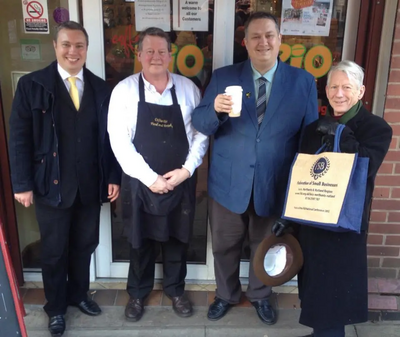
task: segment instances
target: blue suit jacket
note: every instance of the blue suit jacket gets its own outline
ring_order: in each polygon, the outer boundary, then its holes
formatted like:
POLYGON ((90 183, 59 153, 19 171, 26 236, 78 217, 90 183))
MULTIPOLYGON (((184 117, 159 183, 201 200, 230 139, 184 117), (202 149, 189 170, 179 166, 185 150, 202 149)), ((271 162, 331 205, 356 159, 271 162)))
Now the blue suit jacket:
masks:
POLYGON ((295 68, 279 61, 273 82, 264 120, 258 128, 256 113, 255 91, 250 60, 218 69, 213 73, 211 81, 200 104, 192 113, 192 123, 197 130, 206 135, 214 135, 209 173, 208 188, 209 196, 222 205, 233 212, 240 214, 246 211, 253 191, 255 211, 260 216, 281 215, 291 163, 298 149, 302 130, 309 124, 318 118, 317 94, 314 76, 301 69, 295 68), (226 86, 239 85, 243 87, 242 112, 240 118, 231 118, 226 114, 217 114, 214 109, 214 101, 217 94, 224 93, 226 86))

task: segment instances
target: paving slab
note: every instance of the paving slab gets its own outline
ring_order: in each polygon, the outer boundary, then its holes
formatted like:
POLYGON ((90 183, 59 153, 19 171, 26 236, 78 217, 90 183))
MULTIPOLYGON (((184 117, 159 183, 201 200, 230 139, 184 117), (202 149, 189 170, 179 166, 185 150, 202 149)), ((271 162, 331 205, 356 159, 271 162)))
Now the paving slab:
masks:
POLYGON ((400 321, 394 321, 390 322, 382 322, 372 323, 370 322, 357 325, 355 327, 357 333, 357 337, 400 337, 400 321))
MULTIPOLYGON (((300 311, 295 309, 287 309, 278 311, 278 322, 272 326, 265 325, 258 318, 253 308, 234 307, 221 320, 213 322, 206 319, 207 307, 194 307, 194 316, 187 318, 181 318, 174 314, 170 307, 146 307, 144 316, 140 321, 135 323, 126 321, 124 317, 124 307, 120 306, 102 307, 103 312, 100 316, 92 317, 83 314, 76 308, 69 308, 66 317, 66 332, 62 337, 253 337, 297 337, 309 334, 312 329, 302 326, 298 322, 300 311)), ((346 327, 346 337, 400 337, 400 322, 383 322, 373 323, 369 322, 359 325, 346 327)), ((26 305, 27 315, 25 319, 29 337, 49 337, 47 328, 48 319, 41 306, 37 305, 26 305)))

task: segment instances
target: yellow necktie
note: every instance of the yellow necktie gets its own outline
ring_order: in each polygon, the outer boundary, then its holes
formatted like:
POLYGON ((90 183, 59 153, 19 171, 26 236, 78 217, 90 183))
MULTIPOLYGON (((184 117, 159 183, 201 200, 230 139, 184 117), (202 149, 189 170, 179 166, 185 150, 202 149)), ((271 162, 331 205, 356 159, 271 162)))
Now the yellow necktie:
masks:
POLYGON ((69 93, 72 100, 76 109, 79 110, 80 103, 79 100, 79 94, 78 89, 76 85, 76 77, 69 77, 68 80, 70 84, 70 89, 69 93))

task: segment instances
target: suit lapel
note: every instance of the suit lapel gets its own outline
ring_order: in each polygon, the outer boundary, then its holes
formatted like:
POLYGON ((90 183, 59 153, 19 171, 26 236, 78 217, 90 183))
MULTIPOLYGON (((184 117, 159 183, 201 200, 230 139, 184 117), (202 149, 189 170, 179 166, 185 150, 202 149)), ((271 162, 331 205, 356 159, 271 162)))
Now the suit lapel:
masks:
POLYGON ((282 61, 277 61, 279 62, 273 81, 266 110, 266 113, 260 127, 260 132, 262 132, 273 116, 279 112, 279 107, 284 97, 287 90, 286 81, 286 70, 285 65, 282 61))
POLYGON ((256 111, 255 93, 254 82, 252 74, 253 74, 252 69, 250 64, 250 60, 247 60, 243 65, 242 71, 240 75, 241 84, 243 89, 242 108, 242 114, 243 112, 247 113, 250 119, 253 123, 257 131, 258 129, 258 124, 256 115, 255 111, 256 111))

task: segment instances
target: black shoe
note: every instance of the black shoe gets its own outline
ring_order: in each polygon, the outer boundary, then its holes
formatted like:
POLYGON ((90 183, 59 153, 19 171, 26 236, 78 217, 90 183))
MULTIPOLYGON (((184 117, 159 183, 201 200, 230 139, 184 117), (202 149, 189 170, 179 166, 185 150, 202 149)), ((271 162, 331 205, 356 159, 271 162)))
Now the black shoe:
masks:
POLYGON ((136 299, 131 297, 128 302, 125 309, 125 316, 127 320, 132 322, 136 322, 140 320, 143 314, 144 310, 144 300, 142 299, 136 299))
POLYGON ((84 313, 85 314, 92 316, 96 316, 100 314, 101 313, 101 309, 100 308, 96 302, 90 299, 86 299, 77 304, 71 304, 74 306, 78 307, 80 311, 84 313))
POLYGON ((277 320, 276 313, 275 311, 270 304, 267 298, 263 300, 255 301, 250 303, 255 307, 255 308, 258 315, 261 321, 266 324, 271 325, 275 324, 277 320))
POLYGON ((52 337, 61 337, 63 334, 65 330, 65 320, 63 315, 57 315, 49 318, 48 328, 50 333, 51 333, 52 337))
POLYGON ((215 298, 214 302, 210 305, 208 310, 207 317, 210 320, 214 321, 218 320, 224 316, 231 307, 232 305, 224 300, 216 297, 215 298))

